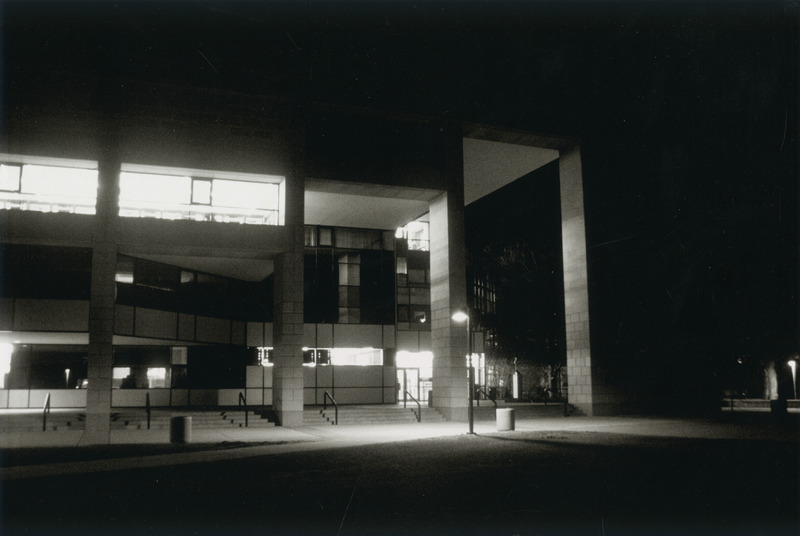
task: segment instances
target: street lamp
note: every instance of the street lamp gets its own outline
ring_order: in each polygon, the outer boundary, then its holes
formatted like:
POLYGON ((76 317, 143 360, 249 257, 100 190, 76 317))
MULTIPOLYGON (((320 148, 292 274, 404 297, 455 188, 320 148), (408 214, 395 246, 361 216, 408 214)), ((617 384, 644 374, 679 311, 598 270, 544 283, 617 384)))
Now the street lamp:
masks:
POLYGON ((473 377, 472 354, 473 354, 472 339, 470 324, 470 318, 468 314, 462 311, 457 311, 451 316, 452 320, 459 323, 466 322, 466 325, 468 337, 468 379, 469 383, 468 390, 468 411, 469 433, 474 434, 473 403, 473 377))
POLYGON ((797 361, 794 359, 788 360, 788 364, 791 369, 792 373, 793 387, 793 399, 797 399, 796 382, 796 371, 797 361))

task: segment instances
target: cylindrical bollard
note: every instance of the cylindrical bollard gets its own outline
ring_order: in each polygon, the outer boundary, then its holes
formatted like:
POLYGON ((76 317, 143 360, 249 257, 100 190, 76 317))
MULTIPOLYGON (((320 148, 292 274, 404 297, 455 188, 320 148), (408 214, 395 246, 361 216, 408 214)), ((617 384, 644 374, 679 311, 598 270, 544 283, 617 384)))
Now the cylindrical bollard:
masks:
POLYGON ((498 408, 496 411, 497 431, 515 431, 515 421, 514 410, 510 408, 498 408))
POLYGON ((170 421, 170 443, 187 443, 191 442, 191 438, 192 416, 178 416, 176 417, 172 417, 170 421))

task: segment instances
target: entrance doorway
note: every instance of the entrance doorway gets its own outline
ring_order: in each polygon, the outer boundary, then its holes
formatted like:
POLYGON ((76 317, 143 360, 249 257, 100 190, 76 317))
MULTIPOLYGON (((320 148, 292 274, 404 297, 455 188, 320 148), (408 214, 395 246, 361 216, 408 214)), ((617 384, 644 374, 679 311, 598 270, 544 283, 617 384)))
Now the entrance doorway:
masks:
POLYGON ((418 368, 398 368, 397 371, 398 396, 397 401, 401 402, 405 400, 410 400, 406 395, 407 392, 416 399, 420 401, 419 370, 418 368))

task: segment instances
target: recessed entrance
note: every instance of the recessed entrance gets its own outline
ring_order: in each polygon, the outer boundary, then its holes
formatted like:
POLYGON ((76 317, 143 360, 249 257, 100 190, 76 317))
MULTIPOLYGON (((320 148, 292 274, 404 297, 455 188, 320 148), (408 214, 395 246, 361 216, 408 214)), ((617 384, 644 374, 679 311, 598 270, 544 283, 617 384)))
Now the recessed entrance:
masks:
POLYGON ((418 368, 397 368, 398 402, 410 402, 412 397, 419 401, 427 400, 427 391, 423 399, 420 395, 420 372, 418 368))

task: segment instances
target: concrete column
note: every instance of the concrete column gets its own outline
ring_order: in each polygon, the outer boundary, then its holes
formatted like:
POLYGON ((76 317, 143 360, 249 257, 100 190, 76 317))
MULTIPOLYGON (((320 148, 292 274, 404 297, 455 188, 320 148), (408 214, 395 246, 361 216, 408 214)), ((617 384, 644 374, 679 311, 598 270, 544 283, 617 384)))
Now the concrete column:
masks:
POLYGON ((109 151, 98 161, 98 195, 92 235, 91 293, 89 307, 89 331, 88 380, 86 414, 86 428, 80 444, 110 444, 110 424, 112 381, 114 310, 116 295, 116 284, 115 280, 117 249, 115 238, 115 225, 118 212, 118 177, 120 164, 114 151, 109 151))
POLYGON ((304 192, 303 143, 302 128, 292 132, 290 163, 285 186, 285 220, 288 249, 275 260, 274 289, 273 356, 274 360, 273 377, 273 408, 277 415, 280 425, 290 427, 303 425, 304 384, 302 348, 304 324, 303 309, 304 211, 304 192))
POLYGON ((460 129, 453 129, 447 135, 444 173, 448 187, 447 192, 433 201, 430 208, 431 333, 433 354, 433 404, 449 420, 466 421, 468 404, 468 372, 466 362, 468 342, 465 324, 456 323, 450 318, 456 310, 467 310, 465 255, 463 178, 463 143, 460 129))
POLYGON ((562 243, 567 351, 568 396, 569 402, 587 414, 592 415, 605 412, 597 405, 606 395, 591 353, 587 260, 582 170, 580 149, 578 144, 561 150, 559 164, 562 230, 562 243))

